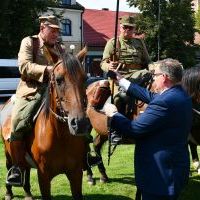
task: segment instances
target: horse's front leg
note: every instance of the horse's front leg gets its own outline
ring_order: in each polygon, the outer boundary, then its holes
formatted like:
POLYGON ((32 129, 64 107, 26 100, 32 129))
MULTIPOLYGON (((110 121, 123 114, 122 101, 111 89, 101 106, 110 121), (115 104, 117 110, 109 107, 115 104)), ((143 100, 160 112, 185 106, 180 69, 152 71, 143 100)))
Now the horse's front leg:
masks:
POLYGON ((39 168, 38 171, 38 176, 39 186, 42 198, 42 200, 51 200, 51 179, 49 175, 49 172, 48 174, 46 169, 44 172, 39 171, 41 170, 39 168))
POLYGON ((83 173, 81 168, 79 168, 75 169, 76 170, 66 172, 66 176, 68 177, 70 184, 73 200, 83 200, 82 189, 82 181, 83 173))
POLYGON ((94 149, 97 155, 99 155, 101 157, 102 161, 99 165, 98 163, 98 167, 100 174, 101 172, 100 182, 102 183, 106 183, 110 180, 109 179, 106 173, 106 168, 105 168, 101 154, 101 150, 103 146, 103 145, 108 139, 108 137, 103 135, 99 135, 99 133, 94 139, 93 146, 94 144, 94 149))
MULTIPOLYGON (((6 185, 6 189, 5 200, 11 200, 13 197, 12 186, 7 184, 6 185)), ((7 172, 12 166, 12 161, 10 156, 9 155, 7 151, 5 152, 6 158, 6 164, 7 172)))

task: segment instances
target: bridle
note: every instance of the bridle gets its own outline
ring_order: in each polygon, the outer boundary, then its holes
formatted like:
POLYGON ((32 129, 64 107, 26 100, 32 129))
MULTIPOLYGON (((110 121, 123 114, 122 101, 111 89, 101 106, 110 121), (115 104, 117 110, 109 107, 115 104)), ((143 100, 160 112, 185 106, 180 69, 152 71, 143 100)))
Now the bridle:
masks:
MULTIPOLYGON (((148 73, 150 74, 147 76, 144 75, 145 77, 141 84, 138 85, 141 85, 143 87, 147 88, 149 91, 151 89, 153 82, 154 82, 152 73, 148 73)), ((138 101, 135 101, 135 105, 140 108, 142 108, 143 107, 145 103, 141 101, 139 104, 138 101)))
MULTIPOLYGON (((50 86, 52 85, 55 90, 56 100, 56 106, 59 110, 60 111, 60 115, 54 112, 50 106, 49 109, 50 111, 56 119, 64 123, 66 123, 68 120, 68 115, 67 115, 65 110, 63 108, 61 102, 61 98, 59 97, 55 81, 55 76, 54 71, 58 65, 62 63, 63 62, 64 64, 64 61, 63 60, 59 60, 53 67, 52 71, 50 75, 50 86)), ((50 91, 50 94, 52 94, 52 91, 50 91)))

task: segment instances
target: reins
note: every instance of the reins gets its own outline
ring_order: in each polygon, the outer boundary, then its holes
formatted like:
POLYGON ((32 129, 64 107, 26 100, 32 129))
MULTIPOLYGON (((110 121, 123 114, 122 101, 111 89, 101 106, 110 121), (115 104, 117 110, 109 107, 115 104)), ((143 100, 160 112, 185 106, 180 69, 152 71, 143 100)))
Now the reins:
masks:
POLYGON ((51 112, 56 119, 64 123, 66 123, 68 120, 68 114, 67 116, 62 106, 61 102, 61 98, 59 97, 55 83, 55 78, 54 71, 58 65, 62 63, 63 61, 64 60, 59 60, 54 66, 52 71, 51 74, 50 85, 53 85, 54 90, 55 88, 56 99, 56 103, 58 108, 59 108, 61 115, 58 114, 53 111, 51 107, 49 107, 50 112, 51 112))
POLYGON ((195 113, 196 114, 200 116, 200 111, 197 110, 193 108, 192 109, 195 113))

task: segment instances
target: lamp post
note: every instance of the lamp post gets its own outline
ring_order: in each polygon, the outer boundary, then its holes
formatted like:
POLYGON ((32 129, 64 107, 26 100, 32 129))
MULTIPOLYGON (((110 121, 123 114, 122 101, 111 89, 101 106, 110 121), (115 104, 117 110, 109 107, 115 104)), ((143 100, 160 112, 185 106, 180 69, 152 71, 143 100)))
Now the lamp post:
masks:
POLYGON ((71 53, 73 56, 74 48, 75 50, 75 45, 71 44, 70 47, 71 53))
POLYGON ((157 52, 157 60, 160 60, 160 18, 161 10, 160 6, 161 8, 160 4, 160 0, 158 2, 158 29, 157 44, 157 49, 158 47, 157 52))

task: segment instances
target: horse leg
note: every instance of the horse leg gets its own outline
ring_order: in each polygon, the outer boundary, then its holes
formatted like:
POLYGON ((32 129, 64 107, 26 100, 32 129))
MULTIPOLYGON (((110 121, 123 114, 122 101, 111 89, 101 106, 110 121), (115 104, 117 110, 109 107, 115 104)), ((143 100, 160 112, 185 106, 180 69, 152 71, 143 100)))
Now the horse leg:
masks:
POLYGON ((141 200, 141 196, 142 197, 140 189, 137 187, 136 186, 136 191, 135 200, 141 200))
MULTIPOLYGON (((11 200, 13 197, 12 186, 7 184, 6 185, 6 189, 5 200, 11 200)), ((12 161, 10 156, 7 151, 5 152, 6 158, 6 164, 7 172, 12 166, 12 161)))
POLYGON ((43 174, 38 168, 38 176, 39 186, 42 198, 42 200, 51 200, 51 184, 50 186, 51 179, 49 178, 49 174, 45 172, 43 174))
MULTIPOLYGON (((89 185, 95 185, 96 183, 94 178, 93 177, 93 173, 91 167, 88 165, 87 160, 87 154, 86 156, 86 165, 87 177, 87 181, 89 185)), ((89 143, 86 144, 87 148, 87 153, 90 153, 91 149, 90 148, 89 143)))
POLYGON ((189 140, 189 145, 192 158, 193 166, 195 169, 196 170, 198 170, 200 163, 199 164, 199 159, 197 151, 197 145, 193 143, 190 141, 189 140))
POLYGON ((23 187, 25 192, 25 200, 33 200, 33 197, 30 190, 31 186, 30 185, 30 171, 31 169, 30 168, 26 168, 25 179, 25 183, 23 187))
POLYGON ((83 173, 81 168, 78 168, 72 171, 66 172, 66 174, 69 180, 72 194, 73 200, 83 200, 82 189, 82 181, 83 173))
POLYGON ((101 150, 103 145, 107 140, 108 139, 107 136, 99 135, 97 135, 94 139, 94 144, 93 142, 95 153, 96 151, 96 154, 100 156, 102 160, 102 161, 99 165, 98 163, 98 168, 101 175, 100 180, 101 183, 105 183, 109 181, 108 179, 109 179, 106 173, 106 171, 103 161, 101 154, 101 150))
POLYGON ((87 174, 87 181, 89 185, 95 185, 96 183, 94 178, 93 177, 93 173, 91 167, 87 165, 87 170, 86 168, 87 174))

